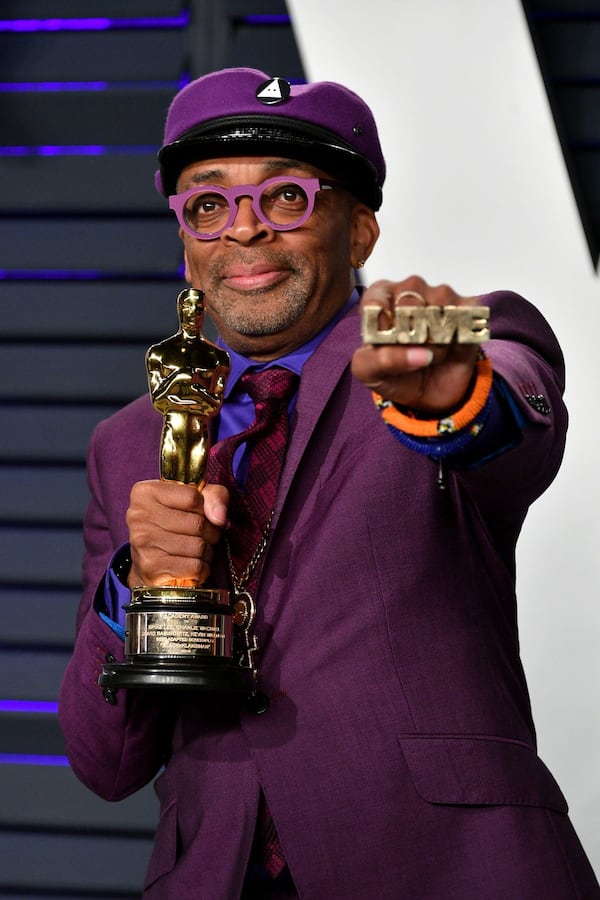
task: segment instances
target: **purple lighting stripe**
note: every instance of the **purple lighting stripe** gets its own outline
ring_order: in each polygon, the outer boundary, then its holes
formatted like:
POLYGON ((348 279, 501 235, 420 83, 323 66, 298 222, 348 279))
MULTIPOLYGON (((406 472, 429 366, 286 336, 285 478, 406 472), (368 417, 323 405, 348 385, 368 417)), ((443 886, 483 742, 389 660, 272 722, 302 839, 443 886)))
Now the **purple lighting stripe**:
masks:
POLYGON ((43 91, 47 92, 78 91, 103 91, 108 87, 108 83, 103 81, 96 81, 92 82, 4 82, 0 83, 0 91, 4 93, 43 91))
POLYGON ((54 701, 41 701, 11 700, 0 700, 0 712, 34 713, 51 714, 56 714, 58 709, 58 704, 54 701))
POLYGON ((99 31, 123 29, 148 28, 177 28, 186 27, 189 22, 189 13, 185 12, 178 16, 162 17, 127 17, 114 19, 105 17, 72 18, 28 19, 0 20, 0 32, 31 33, 42 32, 85 31, 99 31))
POLYGON ((20 754, 0 753, 0 765, 25 765, 52 766, 69 767, 69 762, 67 756, 34 754, 20 754))
POLYGON ((178 89, 188 83, 190 78, 175 80, 138 81, 120 82, 94 81, 78 81, 0 82, 0 92, 4 93, 27 92, 87 92, 123 89, 134 90, 163 89, 178 89))
POLYGON ((0 269, 0 280, 15 280, 15 281, 28 280, 94 280, 102 278, 102 273, 98 270, 22 270, 18 269, 12 270, 0 269))
POLYGON ((13 280, 17 281, 26 280, 94 280, 103 278, 103 273, 98 270, 22 270, 18 269, 12 270, 0 269, 0 280, 13 280))
POLYGON ((146 154, 158 152, 159 147, 152 145, 125 145, 119 146, 97 145, 53 145, 31 146, 20 145, 22 146, 0 146, 0 157, 51 156, 97 156, 107 154, 146 154))
POLYGON ((150 273, 146 271, 142 273, 115 272, 95 270, 74 269, 70 270, 64 269, 39 269, 35 270, 13 269, 0 269, 0 281, 44 281, 48 280, 57 281, 84 281, 99 280, 103 281, 150 280, 159 280, 166 281, 181 280, 184 276, 184 267, 182 263, 177 269, 170 272, 158 271, 150 273))

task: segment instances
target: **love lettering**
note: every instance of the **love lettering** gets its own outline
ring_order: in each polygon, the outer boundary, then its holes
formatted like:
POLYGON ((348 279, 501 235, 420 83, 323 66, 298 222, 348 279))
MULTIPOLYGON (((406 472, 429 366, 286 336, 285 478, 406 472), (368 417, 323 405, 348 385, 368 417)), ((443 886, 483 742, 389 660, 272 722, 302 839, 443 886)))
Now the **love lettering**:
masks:
POLYGON ((463 344, 482 343, 490 339, 489 319, 490 309, 484 306, 397 306, 391 311, 374 305, 362 307, 361 332, 364 343, 373 344, 448 344, 453 342, 463 344))

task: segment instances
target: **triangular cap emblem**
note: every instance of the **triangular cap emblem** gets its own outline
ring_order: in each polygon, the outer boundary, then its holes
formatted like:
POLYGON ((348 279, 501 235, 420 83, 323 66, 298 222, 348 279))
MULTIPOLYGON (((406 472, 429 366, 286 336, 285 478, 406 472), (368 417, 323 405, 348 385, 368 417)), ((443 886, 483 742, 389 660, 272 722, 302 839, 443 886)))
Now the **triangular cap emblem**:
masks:
POLYGON ((277 105, 286 102, 289 97, 291 89, 290 83, 283 78, 275 77, 263 83, 259 87, 256 92, 256 99, 260 102, 267 105, 277 105))

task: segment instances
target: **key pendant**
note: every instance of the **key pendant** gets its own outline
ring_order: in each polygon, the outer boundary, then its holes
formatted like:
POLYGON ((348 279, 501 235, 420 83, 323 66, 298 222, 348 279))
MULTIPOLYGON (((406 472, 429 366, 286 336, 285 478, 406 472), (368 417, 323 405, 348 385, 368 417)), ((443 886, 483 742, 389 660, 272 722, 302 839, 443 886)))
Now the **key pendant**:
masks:
POLYGON ((257 671, 253 656, 259 649, 257 636, 250 633, 255 619, 256 608, 253 598, 249 592, 243 590, 239 591, 235 590, 234 607, 236 611, 233 621, 237 629, 240 646, 236 648, 239 654, 238 661, 241 667, 251 669, 256 678, 257 671))
POLYGON ((242 633, 243 646, 240 653, 239 662, 240 667, 250 669, 254 677, 257 678, 258 670, 254 658, 254 654, 259 650, 258 641, 255 635, 251 635, 245 629, 242 633))

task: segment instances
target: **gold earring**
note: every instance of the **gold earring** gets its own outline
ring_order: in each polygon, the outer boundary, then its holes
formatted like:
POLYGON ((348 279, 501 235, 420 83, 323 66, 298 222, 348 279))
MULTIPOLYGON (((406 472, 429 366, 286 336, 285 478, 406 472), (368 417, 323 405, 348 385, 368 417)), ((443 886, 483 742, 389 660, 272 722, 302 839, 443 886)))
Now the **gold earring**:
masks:
POLYGON ((355 266, 355 268, 359 269, 363 268, 365 264, 365 260, 361 260, 363 259, 359 260, 358 260, 355 266))

